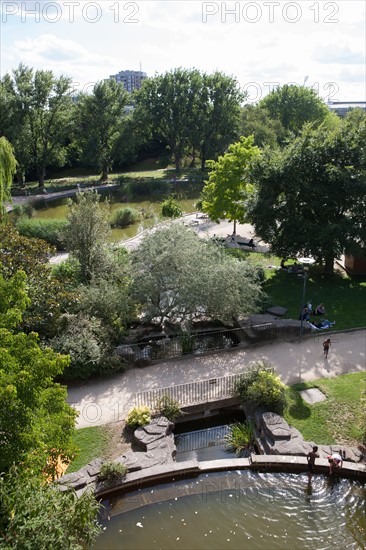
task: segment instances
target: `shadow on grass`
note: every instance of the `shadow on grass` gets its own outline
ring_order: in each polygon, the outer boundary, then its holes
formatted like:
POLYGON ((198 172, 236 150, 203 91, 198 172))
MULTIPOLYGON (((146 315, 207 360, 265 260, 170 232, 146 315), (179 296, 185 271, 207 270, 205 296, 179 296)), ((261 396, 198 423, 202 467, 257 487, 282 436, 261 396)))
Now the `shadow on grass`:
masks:
POLYGON ((301 383, 295 385, 288 389, 288 393, 287 395, 289 403, 287 409, 289 413, 293 418, 300 419, 308 419, 311 415, 311 409, 309 405, 302 399, 299 393, 301 391, 307 389, 307 385, 301 383))

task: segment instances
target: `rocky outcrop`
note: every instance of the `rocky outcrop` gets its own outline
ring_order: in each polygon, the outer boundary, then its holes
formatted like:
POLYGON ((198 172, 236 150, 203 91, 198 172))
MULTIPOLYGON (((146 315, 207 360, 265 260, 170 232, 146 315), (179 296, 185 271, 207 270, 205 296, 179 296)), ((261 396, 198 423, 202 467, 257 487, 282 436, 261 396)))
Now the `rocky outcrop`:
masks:
MULTIPOLYGON (((271 412, 256 411, 254 415, 256 441, 261 454, 274 455, 289 455, 306 456, 316 443, 305 441, 298 430, 289 426, 287 422, 278 414, 271 412)), ((356 447, 348 447, 337 445, 332 445, 328 446, 322 445, 318 445, 318 452, 321 458, 325 458, 334 452, 343 451, 344 460, 357 463, 362 461, 364 457, 362 451, 356 447)))
MULTIPOLYGON (((144 450, 140 452, 129 451, 117 458, 114 462, 125 464, 130 472, 141 470, 155 466, 162 465, 174 462, 176 453, 176 449, 173 432, 174 424, 164 417, 156 417, 147 425, 136 429, 134 433, 135 442, 144 450)), ((105 487, 99 483, 98 476, 104 461, 98 457, 77 472, 66 474, 58 479, 56 482, 58 488, 63 491, 67 490, 71 488, 75 490, 77 495, 81 495, 85 490, 92 490, 97 493, 105 487)))

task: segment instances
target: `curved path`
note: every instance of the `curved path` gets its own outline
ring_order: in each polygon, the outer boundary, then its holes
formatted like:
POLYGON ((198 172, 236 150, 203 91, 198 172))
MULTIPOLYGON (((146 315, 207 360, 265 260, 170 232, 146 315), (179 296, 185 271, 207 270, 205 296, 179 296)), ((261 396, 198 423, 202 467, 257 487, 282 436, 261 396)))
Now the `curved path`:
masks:
POLYGON ((322 345, 324 334, 318 333, 296 342, 279 342, 244 349, 201 356, 194 356, 165 362, 142 368, 133 368, 119 375, 101 380, 93 380, 77 386, 70 386, 68 392, 68 400, 79 412, 77 424, 78 428, 100 425, 124 419, 134 403, 134 394, 140 391, 177 385, 243 372, 251 362, 265 359, 276 367, 284 383, 289 384, 352 372, 366 372, 366 329, 361 330, 327 333, 332 341, 328 359, 324 361, 322 345))

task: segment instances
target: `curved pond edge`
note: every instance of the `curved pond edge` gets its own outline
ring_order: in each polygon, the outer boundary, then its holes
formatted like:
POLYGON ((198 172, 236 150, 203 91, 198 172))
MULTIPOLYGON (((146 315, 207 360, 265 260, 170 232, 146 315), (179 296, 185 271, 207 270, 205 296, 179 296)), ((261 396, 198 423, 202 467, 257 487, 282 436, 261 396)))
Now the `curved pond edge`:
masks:
MULTIPOLYGON (((203 474, 214 472, 236 470, 250 470, 258 472, 277 472, 296 473, 307 472, 307 458, 303 456, 279 455, 256 455, 252 454, 250 458, 233 458, 204 461, 191 460, 182 462, 174 462, 162 465, 150 467, 145 470, 128 473, 122 483, 95 493, 98 499, 106 500, 142 488, 169 482, 184 478, 193 478, 203 474)), ((344 463, 343 467, 336 470, 336 475, 340 477, 355 479, 366 482, 366 464, 344 463)), ((316 459, 313 475, 329 473, 329 462, 325 459, 316 459)))

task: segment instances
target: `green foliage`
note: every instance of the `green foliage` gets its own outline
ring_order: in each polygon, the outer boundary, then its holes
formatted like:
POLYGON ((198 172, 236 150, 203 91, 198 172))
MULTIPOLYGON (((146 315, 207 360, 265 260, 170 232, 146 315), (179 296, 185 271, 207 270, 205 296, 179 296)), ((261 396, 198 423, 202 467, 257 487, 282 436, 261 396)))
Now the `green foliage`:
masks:
POLYGON ((100 472, 98 476, 99 481, 103 481, 105 486, 112 486, 122 481, 125 476, 126 476, 128 469, 125 464, 112 462, 108 462, 103 464, 100 472))
POLYGON ((30 306, 25 310, 21 327, 25 332, 35 331, 43 337, 52 337, 56 328, 59 316, 66 309, 75 301, 75 294, 63 285, 59 280, 52 276, 48 261, 50 254, 55 251, 50 245, 40 240, 22 236, 9 224, 1 224, 0 229, 0 252, 1 258, 0 271, 7 280, 20 270, 26 272, 28 294, 31 301, 30 306))
POLYGON ((237 422, 230 426, 230 432, 225 436, 226 443, 226 447, 230 450, 234 450, 237 456, 241 456, 245 450, 252 446, 255 442, 254 429, 254 423, 250 420, 241 423, 237 422))
POLYGON ((125 208, 120 208, 114 211, 113 212, 111 218, 111 223, 110 221, 112 227, 116 227, 123 228, 135 223, 139 220, 140 216, 139 212, 132 208, 127 207, 125 208))
POLYGON ((12 147, 8 140, 4 136, 0 138, 0 221, 4 211, 4 203, 10 200, 10 189, 13 181, 13 177, 15 173, 16 169, 16 161, 12 147))
POLYGON ((195 341, 195 336, 190 333, 186 331, 182 331, 179 335, 179 340, 181 344, 182 352, 183 356, 185 354, 189 354, 193 353, 193 348, 195 341))
POLYGON ((276 412, 282 412, 285 402, 285 386, 281 381, 274 368, 264 362, 260 362, 251 367, 243 376, 241 380, 236 384, 235 393, 240 396, 241 401, 254 407, 262 406, 276 412))
POLYGON ((109 218, 107 210, 99 204, 100 198, 99 194, 95 191, 85 191, 87 192, 77 194, 77 203, 69 202, 69 212, 67 216, 68 223, 63 232, 63 236, 66 248, 80 263, 81 276, 84 283, 89 283, 94 275, 101 273, 106 270, 107 253, 105 247, 106 242, 110 232, 109 218))
POLYGON ((171 397, 167 394, 165 394, 157 400, 155 406, 155 410, 158 415, 166 417, 168 420, 172 421, 176 418, 182 414, 179 404, 175 399, 171 397))
POLYGON ((332 129, 324 125, 316 129, 306 127, 298 138, 291 143, 281 152, 268 152, 262 155, 262 159, 254 169, 252 177, 256 182, 257 189, 250 208, 250 218, 255 227, 256 234, 271 246, 273 252, 282 257, 312 256, 320 262, 324 261, 326 274, 333 273, 334 259, 342 255, 345 249, 355 254, 360 254, 366 242, 366 224, 364 214, 366 207, 366 162, 363 144, 366 138, 366 113, 355 112, 332 129))
POLYGON ((163 217, 172 218, 178 218, 182 216, 183 212, 181 208, 172 195, 162 202, 162 206, 161 210, 162 214, 163 217))
POLYGON ((59 330, 57 335, 49 342, 53 349, 60 353, 70 355, 70 366, 63 374, 63 378, 68 380, 78 378, 85 379, 96 374, 100 374, 103 370, 103 364, 108 348, 109 343, 106 332, 100 320, 80 313, 76 315, 70 314, 65 314, 61 317, 59 330))
POLYGON ((189 320, 194 316, 203 315, 224 321, 231 321, 235 314, 255 312, 262 295, 255 272, 249 264, 226 256, 221 247, 199 238, 195 232, 178 224, 174 224, 169 227, 157 230, 152 235, 147 235, 139 247, 132 253, 133 285, 133 294, 136 300, 141 303, 144 318, 151 319, 156 317, 163 321, 165 317, 189 320))
POLYGON ((36 238, 44 240, 50 244, 55 246, 59 250, 64 250, 62 233, 68 221, 61 219, 30 219, 25 217, 21 217, 16 224, 17 229, 21 235, 32 238, 36 238))
POLYGON ((124 127, 125 111, 128 95, 124 88, 123 84, 119 83, 112 79, 98 82, 94 87, 92 94, 79 96, 79 136, 84 152, 84 156, 95 165, 96 165, 101 172, 101 181, 106 181, 116 153, 115 149, 124 127))
POLYGON ((5 75, 2 85, 7 101, 7 105, 10 115, 4 129, 6 134, 13 143, 20 166, 21 178, 27 169, 32 167, 37 174, 39 187, 44 187, 44 183, 46 167, 51 163, 60 165, 65 162, 67 152, 66 139, 71 129, 73 118, 74 107, 71 101, 71 79, 61 76, 57 79, 51 71, 43 70, 32 71, 34 70, 21 64, 11 75, 5 75))
POLYGON ((32 476, 30 472, 21 472, 14 468, 7 475, 1 474, 0 479, 0 530, 1 534, 0 547, 8 550, 15 549, 33 550, 48 549, 82 550, 87 545, 92 545, 100 530, 97 520, 99 505, 92 492, 84 492, 79 498, 73 490, 62 492, 40 478, 32 476))
POLYGON ((0 412, 0 471, 7 471, 13 462, 31 465, 36 471, 47 470, 52 473, 56 457, 60 455, 66 460, 70 460, 75 450, 71 443, 71 436, 73 432, 76 413, 66 402, 66 389, 53 382, 54 377, 61 374, 69 362, 68 357, 58 355, 48 348, 40 349, 37 334, 33 333, 27 335, 21 332, 13 332, 21 318, 21 313, 27 303, 24 274, 20 272, 7 282, 0 276, 0 296, 2 299, 0 313, 0 398, 2 405, 0 412))
POLYGON ((128 200, 133 200, 131 199, 147 196, 154 196, 164 194, 169 192, 171 185, 169 181, 164 180, 156 178, 142 178, 132 179, 128 181, 125 181, 125 176, 122 176, 120 179, 123 186, 122 190, 124 194, 128 200))
POLYGON ((279 119, 275 118, 271 118, 266 108, 255 105, 248 104, 243 107, 241 121, 241 134, 245 136, 254 135, 254 144, 261 148, 267 146, 271 148, 274 148, 283 143, 287 133, 279 119))
POLYGON ((291 85, 286 85, 278 87, 267 95, 265 98, 260 101, 259 106, 267 110, 271 118, 279 120, 282 125, 285 129, 298 135, 302 129, 305 123, 314 123, 314 125, 320 125, 329 115, 329 110, 325 103, 320 98, 315 90, 303 86, 291 85))
POLYGON ((149 407, 145 406, 141 406, 139 407, 135 407, 130 410, 126 418, 126 425, 135 428, 149 424, 151 421, 151 412, 149 407))
POLYGON ((234 234, 236 231, 236 222, 246 223, 246 202, 248 198, 253 191, 253 187, 249 180, 249 170, 253 162, 259 155, 259 149, 253 145, 253 135, 247 138, 241 137, 239 142, 230 145, 226 154, 220 157, 217 162, 209 161, 208 166, 211 170, 210 174, 202 193, 203 210, 207 213, 212 220, 218 222, 223 218, 234 222, 234 234))

